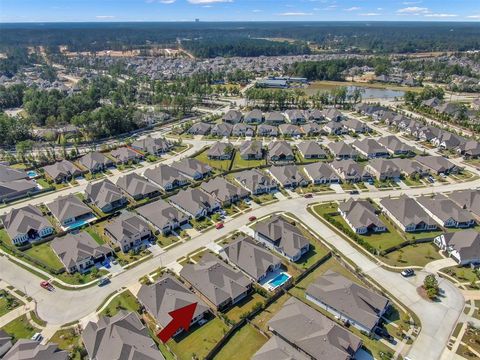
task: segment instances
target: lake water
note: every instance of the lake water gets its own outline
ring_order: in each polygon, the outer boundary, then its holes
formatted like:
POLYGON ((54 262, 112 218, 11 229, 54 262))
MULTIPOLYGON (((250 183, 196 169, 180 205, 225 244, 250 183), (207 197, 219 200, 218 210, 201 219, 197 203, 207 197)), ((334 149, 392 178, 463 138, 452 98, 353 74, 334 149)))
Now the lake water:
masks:
MULTIPOLYGON (((346 87, 350 95, 356 89, 362 89, 362 99, 390 99, 403 97, 406 91, 387 89, 381 88, 377 88, 365 86, 355 86, 351 85, 346 87)), ((314 94, 318 91, 329 91, 336 87, 341 85, 322 85, 317 84, 313 87, 308 88, 304 89, 308 96, 314 94)))

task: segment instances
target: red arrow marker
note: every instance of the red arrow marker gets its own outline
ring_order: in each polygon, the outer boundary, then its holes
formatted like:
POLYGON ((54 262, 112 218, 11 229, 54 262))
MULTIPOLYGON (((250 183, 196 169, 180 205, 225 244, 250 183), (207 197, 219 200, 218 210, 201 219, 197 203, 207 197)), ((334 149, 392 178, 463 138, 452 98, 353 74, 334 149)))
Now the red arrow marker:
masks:
POLYGON ((197 303, 193 303, 178 309, 177 309, 168 313, 172 318, 169 324, 158 333, 157 336, 164 344, 182 327, 185 331, 188 331, 191 322, 197 306, 197 303))

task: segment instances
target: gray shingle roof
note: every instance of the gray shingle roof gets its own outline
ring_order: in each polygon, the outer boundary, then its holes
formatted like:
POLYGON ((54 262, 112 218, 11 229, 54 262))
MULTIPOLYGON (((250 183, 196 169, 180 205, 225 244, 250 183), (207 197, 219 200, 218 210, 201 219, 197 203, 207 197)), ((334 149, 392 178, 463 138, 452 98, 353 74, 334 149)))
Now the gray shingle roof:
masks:
POLYGON ((451 169, 455 168, 455 165, 453 163, 446 159, 442 156, 418 156, 416 159, 417 161, 431 169, 439 173, 443 173, 451 171, 451 169))
POLYGON ((143 151, 151 154, 162 153, 166 152, 170 150, 172 146, 170 142, 164 138, 155 138, 148 136, 144 138, 136 141, 132 143, 132 147, 139 149, 143 151))
POLYGON ((467 209, 471 211, 478 216, 480 216, 480 190, 474 190, 469 189, 465 190, 457 191, 451 193, 448 197, 452 200, 462 208, 467 209))
POLYGON ((308 178, 300 171, 296 165, 288 165, 284 166, 273 166, 269 168, 270 173, 272 174, 277 181, 279 181, 282 186, 290 186, 294 185, 296 186, 305 184, 310 182, 308 178))
POLYGON ((170 202, 178 206, 193 215, 202 209, 209 209, 214 206, 216 202, 214 197, 204 192, 197 188, 188 188, 184 190, 181 190, 175 195, 169 198, 170 202))
POLYGON ((381 205, 384 207, 405 227, 412 224, 418 224, 422 222, 428 225, 437 225, 436 223, 427 213, 415 200, 405 195, 395 199, 391 198, 385 198, 380 201, 381 205))
POLYGON ((159 192, 160 188, 141 176, 136 173, 132 172, 118 179, 117 185, 132 197, 145 196, 152 193, 159 192))
POLYGON ((121 215, 113 220, 112 222, 105 226, 105 230, 107 230, 117 241, 121 242, 123 238, 129 239, 133 237, 137 234, 141 233, 146 230, 149 231, 150 229, 147 222, 139 216, 135 214, 126 212, 121 215))
POLYGON ((221 142, 217 142, 207 151, 207 155, 213 157, 221 157, 227 155, 231 156, 233 151, 233 146, 229 143, 221 142))
POLYGON ((456 232, 443 234, 444 239, 447 246, 451 247, 459 252, 460 257, 462 261, 469 260, 480 259, 480 233, 472 229, 467 230, 456 232))
POLYGON ((291 344, 297 347, 315 359, 342 360, 347 360, 353 357, 356 352, 360 347, 362 343, 361 339, 351 333, 338 325, 317 311, 292 296, 288 301, 287 300, 282 308, 268 323, 269 328, 279 335, 291 344))
POLYGON ((431 213, 443 221, 445 221, 451 218, 458 222, 468 222, 474 219, 472 214, 468 211, 459 207, 458 205, 444 195, 442 194, 437 194, 434 196, 423 196, 416 198, 417 202, 425 208, 431 213))
POLYGON ((273 180, 264 173, 257 169, 251 169, 236 173, 235 178, 240 184, 250 191, 256 193, 257 189, 265 187, 271 188, 269 187, 275 186, 273 180))
POLYGON ((38 188, 37 184, 33 180, 21 179, 18 180, 3 182, 0 181, 0 198, 12 198, 21 194, 25 194, 25 192, 35 192, 38 188))
POLYGON ((111 156, 112 156, 118 161, 122 162, 126 162, 141 159, 142 157, 143 156, 134 150, 128 147, 121 147, 117 149, 116 149, 111 152, 111 156))
POLYGON ((22 179, 26 179, 29 177, 28 176, 25 171, 15 169, 5 165, 0 164, 0 182, 8 182, 22 179))
POLYGON ((209 165, 208 165, 196 159, 190 158, 185 158, 181 160, 173 163, 171 166, 176 169, 181 173, 185 175, 190 177, 194 177, 196 173, 200 173, 204 176, 213 170, 209 165))
POLYGON ((322 157, 326 157, 326 153, 317 142, 313 141, 304 141, 297 145, 297 147, 304 157, 313 156, 322 157))
POLYGON ((339 178, 338 176, 330 165, 325 163, 319 162, 315 162, 317 163, 312 163, 304 166, 305 172, 311 177, 313 181, 319 181, 323 179, 334 180, 339 178))
POLYGON ((209 311, 209 307, 197 296, 189 290, 175 278, 170 275, 164 275, 153 284, 149 285, 142 285, 137 295, 138 300, 155 319, 162 328, 166 327, 173 318, 169 315, 170 312, 186 306, 193 303, 198 303, 193 316, 194 318, 209 311))
POLYGON ((164 358, 154 342, 150 337, 147 329, 141 322, 137 314, 130 312, 121 311, 113 317, 101 317, 97 323, 89 322, 82 334, 82 338, 90 358, 97 360, 132 360, 136 359, 147 360, 164 360, 164 358))
POLYGON ((268 148, 268 155, 270 159, 274 156, 280 157, 281 156, 293 156, 293 153, 292 149, 287 141, 274 141, 269 143, 268 148))
POLYGON ((253 355, 252 360, 311 360, 311 357, 300 351, 278 336, 274 335, 253 355))
POLYGON ((189 180, 177 169, 171 166, 167 165, 160 165, 154 168, 150 168, 145 171, 144 176, 153 182, 165 188, 168 184, 172 184, 176 182, 185 182, 189 180))
POLYGON ((136 209, 137 212, 155 226, 160 229, 162 229, 168 225, 176 222, 180 223, 188 220, 188 216, 179 211, 178 209, 163 200, 158 200, 151 203, 140 207, 136 209))
POLYGON ((348 156, 353 157, 358 156, 358 151, 356 151, 353 147, 346 143, 342 141, 338 142, 332 142, 328 144, 327 145, 328 148, 335 156, 340 157, 348 156))
POLYGON ((65 220, 75 217, 79 217, 87 214, 92 213, 92 210, 77 197, 74 195, 68 195, 59 197, 52 202, 48 206, 52 213, 58 220, 62 222, 65 220))
POLYGON ((377 227, 385 227, 385 224, 380 220, 378 216, 375 212, 375 208, 367 201, 355 201, 351 199, 346 202, 341 204, 340 204, 339 208, 344 212, 349 223, 351 224, 356 228, 369 227, 373 225, 377 227))
POLYGON ((240 155, 243 157, 249 156, 253 156, 261 158, 263 153, 262 150, 263 146, 261 141, 246 141, 241 144, 239 149, 240 151, 240 155))
POLYGON ((114 202, 119 200, 124 199, 124 196, 119 188, 108 179, 100 182, 94 183, 89 183, 86 188, 85 192, 90 199, 100 208, 102 208, 114 202))
POLYGON ((13 238, 20 234, 26 234, 32 229, 38 231, 41 229, 48 227, 53 227, 53 226, 42 213, 39 209, 31 205, 27 205, 18 209, 13 209, 5 215, 1 217, 5 228, 10 237, 13 238))
POLYGON ((221 202, 230 201, 233 197, 243 198, 248 196, 248 191, 238 186, 234 185, 223 178, 219 177, 215 178, 201 184, 201 189, 205 191, 214 197, 221 202))
POLYGON ((414 148, 407 144, 403 142, 397 137, 393 135, 388 135, 390 136, 385 136, 379 139, 378 138, 378 143, 382 145, 392 152, 414 152, 414 148))
POLYGON ((19 339, 7 353, 3 358, 3 360, 68 360, 69 356, 68 352, 58 349, 57 345, 52 343, 45 345, 41 345, 38 341, 34 341, 25 339, 19 339))
POLYGON ((247 291, 253 282, 239 271, 226 264, 211 254, 206 253, 197 264, 186 264, 179 273, 184 278, 210 301, 214 305, 219 306, 228 300, 232 300, 236 298, 247 291))
POLYGON ((306 288, 306 294, 347 316, 368 329, 372 330, 380 318, 379 314, 387 307, 389 300, 385 297, 376 293, 371 290, 356 283, 336 272, 329 270, 324 274, 316 279, 306 288))
POLYGON ((82 171, 72 163, 66 160, 63 160, 51 165, 46 166, 42 169, 53 179, 55 179, 58 177, 74 176, 78 176, 82 174, 82 171))
POLYGON ((107 158, 106 156, 99 152, 95 151, 91 152, 90 152, 83 156, 79 159, 80 164, 84 166, 89 170, 93 169, 97 166, 108 166, 113 164, 113 161, 107 158))
POLYGON ((388 152, 386 148, 380 144, 375 140, 371 138, 366 138, 362 140, 355 140, 352 144, 352 146, 356 148, 360 151, 364 153, 369 155, 374 154, 388 154, 388 152))

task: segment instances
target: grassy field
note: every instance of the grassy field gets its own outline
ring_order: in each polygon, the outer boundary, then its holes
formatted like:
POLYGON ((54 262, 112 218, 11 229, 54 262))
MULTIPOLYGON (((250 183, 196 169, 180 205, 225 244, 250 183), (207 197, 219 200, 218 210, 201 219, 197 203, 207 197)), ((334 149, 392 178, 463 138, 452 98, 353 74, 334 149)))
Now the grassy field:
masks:
POLYGON ((257 303, 263 303, 265 299, 259 293, 254 293, 233 306, 232 308, 228 310, 225 314, 231 321, 238 322, 241 318, 242 314, 246 314, 251 312, 257 303))
POLYGON ((264 331, 267 332, 268 328, 267 324, 270 319, 282 308, 284 304, 290 297, 291 295, 285 294, 271 304, 265 309, 260 313, 252 319, 252 322, 264 331))
POLYGON ((208 150, 206 150, 201 153, 195 157, 198 160, 214 168, 225 171, 228 171, 232 160, 212 160, 208 158, 208 150))
POLYGON ((71 328, 72 329, 62 329, 57 331, 48 342, 58 344, 58 348, 66 351, 70 353, 70 358, 73 360, 81 360, 82 358, 79 352, 75 351, 77 346, 82 346, 80 340, 80 336, 76 334, 75 330, 71 328))
POLYGON ((2 328, 2 329, 10 335, 16 340, 21 339, 30 339, 35 333, 40 330, 31 325, 26 316, 27 315, 22 315, 9 323, 2 328))
POLYGON ((135 312, 139 311, 140 305, 134 295, 128 290, 116 296, 113 299, 106 308, 102 311, 100 315, 110 316, 112 317, 116 315, 120 310, 125 310, 135 312))
POLYGON ((23 302, 22 302, 15 297, 13 296, 5 290, 0 290, 0 317, 11 311, 19 306, 23 305, 23 302))
POLYGON ((27 255, 40 261, 51 268, 55 270, 59 270, 65 267, 61 262, 58 257, 52 249, 49 242, 46 243, 43 243, 39 245, 35 245, 29 249, 23 252, 27 255))
POLYGON ((382 262, 383 261, 389 265, 403 267, 401 266, 419 266, 423 267, 428 263, 435 260, 442 259, 438 252, 438 249, 431 243, 423 243, 421 244, 416 244, 407 246, 399 250, 392 252, 382 258, 382 262))
POLYGON ((472 268, 466 267, 453 266, 442 270, 444 272, 452 276, 461 282, 469 282, 476 281, 480 280, 479 278, 473 270, 472 268))
POLYGON ((258 167, 266 164, 265 160, 264 159, 260 160, 245 160, 241 158, 240 153, 236 150, 235 156, 233 162, 232 170, 237 169, 247 168, 258 167))
POLYGON ((248 360, 269 340, 250 324, 247 324, 234 334, 234 335, 214 358, 216 360, 228 360, 232 359, 241 360, 248 360))
POLYGON ((167 344, 177 356, 179 360, 190 360, 193 358, 203 359, 224 335, 227 330, 228 332, 228 326, 219 318, 215 318, 200 326, 193 326, 187 334, 182 334, 176 338, 169 341, 167 344))

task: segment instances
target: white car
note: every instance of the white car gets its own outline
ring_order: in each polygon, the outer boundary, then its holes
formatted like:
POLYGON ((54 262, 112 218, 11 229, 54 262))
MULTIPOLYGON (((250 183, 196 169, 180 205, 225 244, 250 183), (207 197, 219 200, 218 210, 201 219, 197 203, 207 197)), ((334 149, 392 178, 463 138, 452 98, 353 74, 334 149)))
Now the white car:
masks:
POLYGON ((43 337, 42 337, 41 333, 35 333, 31 338, 32 341, 35 341, 40 342, 41 341, 43 337))

